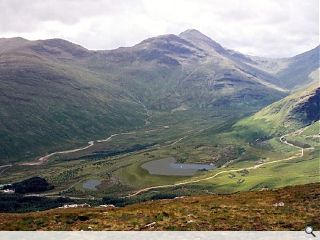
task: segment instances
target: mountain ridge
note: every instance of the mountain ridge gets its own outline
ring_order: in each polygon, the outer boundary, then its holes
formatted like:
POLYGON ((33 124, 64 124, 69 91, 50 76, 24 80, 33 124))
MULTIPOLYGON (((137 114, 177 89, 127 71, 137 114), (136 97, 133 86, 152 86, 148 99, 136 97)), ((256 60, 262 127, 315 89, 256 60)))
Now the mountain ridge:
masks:
MULTIPOLYGON (((0 103, 3 109, 0 118, 2 140, 0 152, 0 158, 14 158, 18 155, 15 149, 19 148, 19 159, 34 157, 29 151, 42 152, 56 150, 61 143, 74 145, 78 141, 82 142, 93 137, 88 134, 102 136, 103 132, 108 133, 131 128, 142 127, 146 117, 146 109, 157 112, 169 112, 184 105, 189 109, 205 109, 213 112, 221 108, 249 114, 287 95, 286 89, 277 84, 276 76, 253 66, 231 54, 218 43, 196 30, 187 30, 179 35, 169 34, 147 39, 131 47, 108 50, 89 50, 81 46, 62 39, 55 39, 31 41, 21 38, 0 39, 0 103)), ((315 60, 312 54, 310 62, 315 60)), ((311 56, 307 54, 304 59, 311 56)))

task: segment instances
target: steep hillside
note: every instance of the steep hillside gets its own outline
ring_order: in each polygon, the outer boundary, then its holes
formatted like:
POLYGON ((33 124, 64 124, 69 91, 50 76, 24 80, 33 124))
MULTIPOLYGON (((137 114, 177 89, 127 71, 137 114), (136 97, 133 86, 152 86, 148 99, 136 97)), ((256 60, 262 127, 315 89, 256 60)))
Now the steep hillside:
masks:
POLYGON ((312 85, 306 89, 298 91, 281 100, 270 105, 264 108, 252 116, 238 122, 235 126, 236 127, 249 129, 257 131, 261 130, 266 133, 273 134, 279 134, 291 131, 296 130, 303 127, 313 123, 320 119, 320 88, 317 83, 312 85))
POLYGON ((145 110, 124 91, 93 73, 80 67, 68 65, 56 60, 58 55, 70 59, 72 50, 63 51, 65 47, 60 48, 60 53, 55 49, 55 58, 50 55, 47 51, 42 49, 42 42, 31 42, 21 39, 13 39, 9 45, 20 45, 10 48, 2 49, 0 57, 0 104, 1 108, 0 115, 0 159, 4 162, 8 160, 36 157, 40 153, 60 149, 61 145, 70 146, 81 144, 89 140, 94 136, 104 137, 109 133, 132 127, 143 125, 145 117, 145 110))

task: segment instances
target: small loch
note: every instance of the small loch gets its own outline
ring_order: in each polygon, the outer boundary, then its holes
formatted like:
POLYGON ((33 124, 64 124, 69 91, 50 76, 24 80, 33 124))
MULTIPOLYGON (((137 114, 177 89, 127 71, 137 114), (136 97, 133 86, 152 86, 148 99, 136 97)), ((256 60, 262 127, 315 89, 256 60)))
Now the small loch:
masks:
POLYGON ((149 174, 154 175, 175 176, 192 176, 197 172, 200 170, 211 170, 216 168, 217 167, 213 164, 209 164, 183 163, 176 163, 176 162, 175 158, 171 157, 167 158, 161 159, 151 161, 143 164, 141 167, 149 172, 149 174))
POLYGON ((88 179, 90 180, 86 180, 83 184, 83 188, 89 190, 97 190, 99 189, 95 188, 101 184, 101 181, 96 179, 88 179))

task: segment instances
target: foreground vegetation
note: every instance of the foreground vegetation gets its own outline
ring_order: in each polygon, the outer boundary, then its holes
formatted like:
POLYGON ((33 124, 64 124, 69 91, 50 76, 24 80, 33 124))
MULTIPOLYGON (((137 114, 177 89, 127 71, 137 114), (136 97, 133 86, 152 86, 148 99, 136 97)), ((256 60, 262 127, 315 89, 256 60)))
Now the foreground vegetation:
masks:
POLYGON ((229 195, 216 195, 178 198, 169 200, 160 200, 131 205, 121 208, 83 208, 53 209, 48 211, 20 214, 0 213, 0 230, 7 230, 303 230, 308 223, 316 229, 320 228, 319 214, 320 216, 320 183, 283 188, 276 190, 269 190, 237 193, 229 195))

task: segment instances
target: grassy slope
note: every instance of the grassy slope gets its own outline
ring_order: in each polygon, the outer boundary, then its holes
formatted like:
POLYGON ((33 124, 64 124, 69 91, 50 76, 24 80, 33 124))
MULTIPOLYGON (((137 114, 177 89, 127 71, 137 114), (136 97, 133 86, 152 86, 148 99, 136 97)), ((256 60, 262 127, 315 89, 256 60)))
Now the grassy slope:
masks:
MULTIPOLYGON (((201 186, 206 186, 210 191, 224 193, 230 193, 238 191, 257 190, 264 188, 272 189, 292 185, 305 184, 320 181, 319 170, 319 150, 315 151, 305 151, 305 157, 279 163, 267 165, 257 169, 244 171, 240 171, 233 173, 220 175, 219 177, 202 182, 197 185, 201 186)), ((234 170, 243 165, 243 163, 233 165, 234 170)))
POLYGON ((14 160, 26 160, 55 150, 77 146, 82 145, 96 136, 97 138, 106 136, 111 133, 143 125, 146 114, 142 106, 131 99, 124 91, 97 75, 83 68, 62 63, 52 58, 34 53, 28 47, 12 52, 4 52, 1 56, 4 62, 0 67, 0 103, 1 107, 0 118, 0 154, 2 163, 14 160))
POLYGON ((79 208, 77 209, 53 209, 48 211, 42 212, 19 214, 0 214, 0 230, 88 230, 89 227, 94 230, 294 230, 299 231, 304 229, 307 224, 311 225, 315 228, 319 228, 320 224, 319 220, 320 210, 319 200, 320 188, 319 183, 299 186, 289 187, 277 190, 254 192, 245 192, 228 195, 220 195, 189 197, 181 199, 165 200, 155 201, 127 206, 122 208, 110 209, 79 208), (274 203, 284 202, 284 206, 280 207, 274 206, 274 203), (145 225, 156 222, 149 227, 145 225))
MULTIPOLYGON (((266 137, 272 135, 280 135, 291 131, 296 130, 309 124, 319 119, 318 115, 312 119, 308 119, 307 113, 304 109, 298 110, 301 112, 297 112, 297 109, 301 108, 300 106, 306 105, 311 98, 309 97, 312 96, 319 97, 319 88, 318 84, 314 84, 304 90, 301 90, 292 94, 287 97, 268 106, 264 108, 255 114, 238 122, 235 126, 235 131, 241 132, 245 135, 252 139, 255 135, 265 136, 266 137), (250 133, 252 136, 250 137, 250 133)), ((319 109, 319 100, 312 100, 313 107, 312 111, 316 113, 319 109)))

